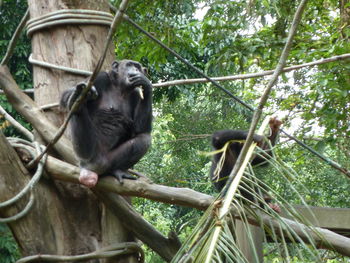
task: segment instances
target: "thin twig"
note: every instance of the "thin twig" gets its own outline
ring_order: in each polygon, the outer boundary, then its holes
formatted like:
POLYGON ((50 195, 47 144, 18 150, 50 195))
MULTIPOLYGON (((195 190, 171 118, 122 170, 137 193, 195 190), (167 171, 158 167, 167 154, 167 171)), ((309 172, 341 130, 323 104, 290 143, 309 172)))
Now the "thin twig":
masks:
POLYGON ((25 14, 22 18, 14 34, 11 39, 7 49, 7 51, 3 59, 0 64, 1 65, 7 65, 13 53, 17 42, 24 28, 26 23, 29 18, 29 9, 27 9, 25 14))
MULTIPOLYGON (((310 62, 283 68, 282 72, 287 72, 300 69, 306 67, 310 67, 320 65, 337 61, 349 59, 350 57, 350 52, 345 54, 339 55, 310 62)), ((242 74, 226 76, 216 77, 212 77, 210 78, 216 81, 225 81, 240 80, 253 78, 257 78, 266 76, 274 74, 274 70, 269 70, 267 71, 262 71, 262 72, 242 74)), ((199 83, 205 83, 210 82, 204 78, 196 78, 194 79, 183 79, 170 81, 159 83, 152 84, 154 88, 166 87, 170 86, 179 85, 183 85, 199 83)))
MULTIPOLYGON (((348 59, 350 58, 350 53, 346 53, 344 54, 335 56, 297 65, 293 65, 285 68, 281 71, 288 72, 306 67, 310 67, 348 59)), ((226 81, 241 80, 253 78, 257 78, 267 76, 273 74, 274 70, 268 70, 266 71, 251 73, 234 75, 215 77, 210 77, 215 81, 226 81)), ((205 78, 195 78, 193 79, 183 79, 168 81, 166 82, 154 83, 151 85, 155 88, 159 88, 172 86, 179 85, 184 85, 200 83, 208 83, 209 81, 205 78)), ((54 67, 56 69, 66 71, 66 67, 59 66, 53 65, 42 61, 42 66, 49 66, 50 68, 54 67)), ((33 93, 34 89, 28 89, 23 91, 29 94, 33 93)), ((86 76, 90 76, 92 72, 84 71, 86 76)), ((79 70, 79 74, 83 74, 83 71, 79 70)), ((4 94, 2 90, 0 90, 0 94, 4 94)), ((73 69, 69 68, 70 73, 73 69)))

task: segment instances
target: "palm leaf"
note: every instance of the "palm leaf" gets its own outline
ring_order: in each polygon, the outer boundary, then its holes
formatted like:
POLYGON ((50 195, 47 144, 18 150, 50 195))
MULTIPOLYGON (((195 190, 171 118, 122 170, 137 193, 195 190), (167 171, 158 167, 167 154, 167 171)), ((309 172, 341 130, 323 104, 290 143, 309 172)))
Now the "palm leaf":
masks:
MULTIPOLYGON (((261 228, 263 235, 263 242, 267 241, 275 243, 275 255, 285 262, 290 262, 293 254, 301 258, 306 255, 315 262, 319 262, 321 257, 317 249, 309 230, 311 230, 318 235, 310 223, 303 216, 298 213, 292 205, 275 191, 256 176, 252 167, 248 165, 248 162, 252 155, 255 145, 251 145, 246 160, 237 174, 223 199, 219 196, 207 210, 198 223, 193 232, 184 243, 182 247, 171 262, 196 262, 200 263, 207 262, 258 262, 261 257, 259 250, 255 244, 255 234, 252 230, 252 224, 261 228), (306 238, 300 238, 292 227, 275 211, 267 205, 260 205, 264 203, 263 196, 267 194, 271 196, 288 216, 297 222, 302 223, 308 227, 301 230, 306 238), (244 236, 251 252, 249 258, 243 253, 239 235, 244 236), (247 199, 239 193, 243 188, 253 194, 255 200, 253 201, 247 199), (237 229, 238 221, 241 226, 237 229), (249 168, 241 168, 247 166, 249 168), (293 246, 290 244, 298 244, 293 246), (275 222, 277 222, 277 228, 275 222)), ((278 173, 282 180, 289 182, 297 183, 297 173, 282 162, 277 156, 273 156, 270 160, 266 160, 274 170, 278 173)), ((306 203, 293 185, 290 183, 291 189, 298 197, 301 203, 306 206, 306 203)), ((261 134, 268 121, 268 117, 263 123, 258 133, 261 134)), ((263 157, 261 150, 257 149, 254 153, 263 157)))

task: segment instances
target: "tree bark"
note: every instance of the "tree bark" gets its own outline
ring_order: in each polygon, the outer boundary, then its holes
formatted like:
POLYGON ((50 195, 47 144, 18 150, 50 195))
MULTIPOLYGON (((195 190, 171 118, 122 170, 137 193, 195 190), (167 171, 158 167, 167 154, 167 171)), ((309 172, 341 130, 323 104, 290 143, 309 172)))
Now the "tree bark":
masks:
MULTIPOLYGON (((76 255, 88 253, 111 244, 135 240, 133 236, 123 227, 120 220, 99 201, 93 193, 80 185, 64 182, 55 181, 48 178, 42 178, 34 190, 35 204, 27 216, 9 225, 20 247, 23 256, 42 254, 76 255)), ((33 57, 46 62, 69 67, 92 71, 97 63, 108 33, 109 27, 101 25, 61 25, 34 32, 31 38, 33 57)), ((33 71, 35 102, 39 105, 45 105, 58 102, 61 94, 64 90, 73 86, 84 79, 84 77, 42 67, 34 66, 33 71)), ((15 152, 8 151, 8 143, 0 136, 1 154, 2 160, 7 160, 0 163, 1 170, 0 183, 0 201, 6 200, 15 195, 30 179, 28 171, 21 165, 15 152), (12 164, 16 159, 16 167, 12 164)), ((62 9, 86 9, 109 12, 108 0, 58 0, 54 1, 38 0, 28 0, 31 19, 62 9)), ((118 262, 137 262, 137 258, 134 254, 110 259, 92 260, 88 262, 106 262, 111 263, 118 262)), ((59 126, 62 122, 64 116, 58 112, 48 111, 44 114, 54 125, 59 126)), ((105 62, 102 69, 107 70, 114 59, 113 45, 110 45, 105 62)), ((0 210, 4 216, 12 215, 17 208, 0 210)), ((69 161, 74 163, 71 157, 69 161)), ((20 201, 19 206, 23 206, 20 201)))

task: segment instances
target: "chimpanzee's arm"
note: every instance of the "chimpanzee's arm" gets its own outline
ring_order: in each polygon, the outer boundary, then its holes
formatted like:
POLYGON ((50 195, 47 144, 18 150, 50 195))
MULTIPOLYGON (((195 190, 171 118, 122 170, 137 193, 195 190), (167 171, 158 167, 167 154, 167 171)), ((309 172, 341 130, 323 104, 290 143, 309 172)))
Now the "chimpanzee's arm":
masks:
MULTIPOLYGON (((78 83, 75 87, 65 90, 62 94, 60 102, 60 105, 64 110, 69 111, 72 107, 75 102, 79 97, 82 92, 86 87, 86 83, 84 82, 80 82, 82 83, 78 83)), ((73 113, 79 113, 80 110, 86 106, 85 104, 89 101, 95 100, 98 98, 98 94, 97 90, 95 86, 92 86, 85 98, 85 99, 80 105, 80 107, 73 113)))
POLYGON ((270 119, 269 124, 271 132, 270 136, 268 138, 270 141, 272 146, 274 146, 277 140, 280 130, 280 126, 282 125, 282 121, 281 121, 275 117, 270 119))
MULTIPOLYGON (((88 105, 87 101, 91 100, 97 97, 97 93, 95 87, 92 87, 92 89, 87 96, 87 100, 82 103, 77 111, 73 113, 73 114, 70 120, 70 127, 73 145, 75 151, 79 158, 87 160, 91 159, 95 154, 97 145, 95 131, 88 113, 88 105)), ((62 95, 60 103, 61 107, 68 111, 69 111, 76 100, 80 95, 85 86, 85 83, 79 83, 76 87, 66 90, 62 95)))
POLYGON ((144 99, 140 101, 135 110, 134 118, 135 130, 136 134, 141 133, 150 133, 152 128, 152 117, 153 119, 152 112, 152 88, 144 88, 144 99))
POLYGON ((60 107, 66 111, 69 111, 69 107, 68 104, 70 99, 72 95, 75 91, 76 88, 74 87, 69 89, 68 89, 63 92, 61 96, 60 103, 60 107))
MULTIPOLYGON (((212 144, 215 149, 221 149, 228 141, 233 140, 243 140, 247 139, 248 131, 236 130, 221 130, 216 132, 215 132, 212 137, 212 144)), ((263 136, 257 135, 256 134, 252 137, 255 142, 259 142, 263 140, 263 136)))
POLYGON ((270 129, 271 135, 266 139, 258 143, 258 146, 265 152, 261 153, 259 153, 263 156, 258 156, 258 155, 252 160, 252 164, 254 165, 259 164, 264 162, 272 156, 272 151, 271 146, 274 146, 277 140, 280 131, 280 127, 282 123, 282 122, 276 118, 271 118, 269 122, 270 129))
POLYGON ((153 88, 151 83, 148 79, 144 74, 139 74, 134 77, 129 78, 133 84, 132 85, 136 87, 141 86, 143 90, 143 99, 140 98, 139 94, 136 94, 136 91, 134 91, 134 95, 132 98, 132 103, 134 108, 135 106, 133 117, 135 128, 135 134, 146 133, 150 133, 152 128, 152 90, 153 88))
POLYGON ((97 142, 97 138, 96 132, 89 115, 88 116, 88 111, 85 106, 78 114, 73 114, 70 121, 70 125, 71 131, 72 141, 75 152, 79 158, 87 161, 91 159, 96 155, 97 142))

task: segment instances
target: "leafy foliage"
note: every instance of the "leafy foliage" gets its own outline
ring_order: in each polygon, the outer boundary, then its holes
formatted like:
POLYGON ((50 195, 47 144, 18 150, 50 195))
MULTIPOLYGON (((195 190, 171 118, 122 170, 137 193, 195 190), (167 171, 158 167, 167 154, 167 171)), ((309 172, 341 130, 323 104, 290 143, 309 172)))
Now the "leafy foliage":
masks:
MULTIPOLYGON (((19 1, 15 1, 5 0, 0 8, 0 58, 2 59, 6 53, 10 40, 25 12, 27 8, 27 1, 23 0, 19 1)), ((29 39, 23 33, 17 44, 13 55, 8 65, 9 68, 16 81, 21 89, 28 89, 32 88, 32 74, 30 65, 27 58, 29 57, 31 48, 29 39)), ((24 122, 23 118, 17 113, 7 101, 5 97, 1 94, 0 99, 0 103, 3 108, 15 118, 21 122, 21 124, 28 128, 31 126, 24 122)), ((22 136, 12 127, 0 115, 0 127, 6 136, 22 136)))
POLYGON ((19 253, 18 248, 9 230, 6 226, 7 225, 0 224, 0 262, 5 263, 11 263, 16 261, 19 257, 19 253))
MULTIPOLYGON (((131 1, 127 14, 144 28, 210 76, 231 75, 272 69, 276 64, 287 35, 297 2, 284 0, 242 1, 200 0, 194 1, 131 1)), ((236 103, 209 84, 196 84, 157 88, 154 92, 154 124, 152 149, 136 168, 150 176, 154 182, 172 186, 187 187, 210 194, 215 194, 207 176, 211 160, 200 153, 210 151, 209 139, 214 130, 229 128, 247 129, 251 118, 251 112, 236 103)), ((350 93, 349 62, 331 63, 311 68, 305 68, 282 76, 269 101, 265 113, 273 113, 283 118, 286 129, 323 154, 350 170, 350 121, 349 117, 350 93)), ((293 45, 288 64, 299 64, 350 52, 349 29, 344 26, 338 0, 310 0, 303 20, 293 45)), ((295 186, 309 204, 317 206, 348 207, 350 183, 344 176, 292 142, 282 137, 276 152, 283 162, 298 172, 298 179, 304 187, 295 186)), ((116 34, 116 57, 138 60, 148 67, 153 82, 199 77, 175 58, 128 24, 124 22, 116 34)), ((156 203, 148 200, 135 199, 135 207, 164 234, 174 229, 183 239, 189 235, 201 213, 192 209, 156 203)), ((10 39, 26 8, 26 0, 5 0, 0 9, 0 58, 4 55, 10 39)), ((31 69, 27 61, 30 51, 29 40, 23 35, 8 66, 21 88, 32 88, 31 69)), ((238 81, 220 83, 226 88, 254 107, 267 81, 268 77, 238 81)), ((273 168, 256 171, 264 175, 264 181, 290 203, 299 203, 298 196, 290 189, 295 179, 283 180, 273 168)), ((16 250, 10 249, 11 243, 5 234, 0 236, 0 249, 6 249, 16 257, 16 250)), ((16 131, 0 118, 0 123, 7 136, 17 136, 16 131)), ((1 105, 16 118, 20 118, 2 95, 0 101, 1 105)), ((158 256, 148 252, 148 262, 161 262, 158 256)), ((270 262, 281 262, 277 255, 271 255, 266 258, 270 262)), ((0 261, 9 262, 14 260, 7 254, 0 261)), ((300 258, 292 253, 292 261, 299 262, 300 258)), ((337 262, 333 259, 327 262, 337 262)))

